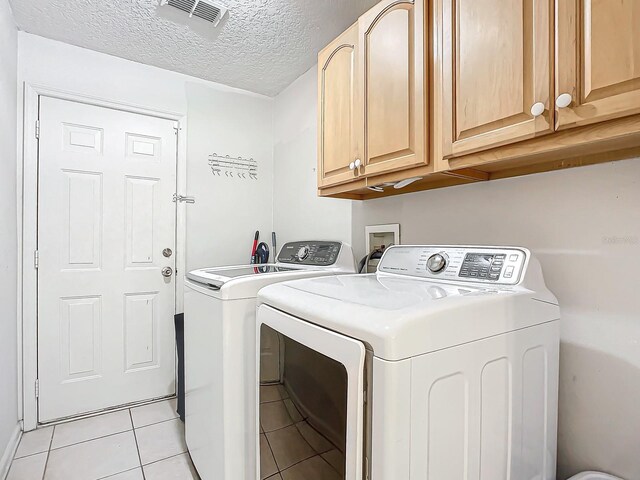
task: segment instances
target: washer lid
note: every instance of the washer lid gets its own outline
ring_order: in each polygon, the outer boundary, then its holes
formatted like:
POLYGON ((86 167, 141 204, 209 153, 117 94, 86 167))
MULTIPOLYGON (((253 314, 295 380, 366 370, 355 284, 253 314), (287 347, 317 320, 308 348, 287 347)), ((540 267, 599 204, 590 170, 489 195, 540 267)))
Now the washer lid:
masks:
POLYGON ((315 267, 290 268, 290 266, 272 265, 250 265, 202 269, 189 272, 186 276, 186 286, 201 293, 223 300, 231 300, 255 298, 261 288, 275 283, 320 276, 337 274, 340 270, 315 267))
POLYGON ((226 283, 238 277, 250 277, 256 275, 260 275, 300 270, 303 268, 299 267, 288 267, 272 264, 258 264, 256 265, 250 265, 223 267, 207 268, 190 271, 186 275, 188 279, 212 288, 218 290, 226 283))
POLYGON ((258 304, 266 304, 309 322, 352 337, 367 343, 376 356, 388 360, 399 360, 558 319, 560 310, 556 304, 536 299, 536 293, 522 286, 493 286, 445 283, 408 277, 373 274, 369 275, 346 275, 291 281, 266 287, 258 294, 258 304))
POLYGON ((225 300, 255 298, 259 290, 263 287, 270 284, 289 280, 343 273, 355 273, 355 263, 351 247, 347 244, 338 242, 317 241, 288 242, 282 247, 277 263, 223 266, 192 270, 185 275, 186 285, 190 288, 213 297, 225 300))

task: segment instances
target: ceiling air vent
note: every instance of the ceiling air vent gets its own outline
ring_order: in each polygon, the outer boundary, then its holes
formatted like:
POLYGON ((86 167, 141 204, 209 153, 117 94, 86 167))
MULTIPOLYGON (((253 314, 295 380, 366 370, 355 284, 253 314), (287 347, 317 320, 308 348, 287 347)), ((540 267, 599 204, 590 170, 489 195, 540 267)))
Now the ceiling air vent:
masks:
POLYGON ((227 12, 227 8, 219 4, 213 2, 201 0, 161 0, 161 5, 168 5, 188 13, 190 17, 195 16, 203 19, 213 24, 214 27, 218 25, 220 21, 227 12))

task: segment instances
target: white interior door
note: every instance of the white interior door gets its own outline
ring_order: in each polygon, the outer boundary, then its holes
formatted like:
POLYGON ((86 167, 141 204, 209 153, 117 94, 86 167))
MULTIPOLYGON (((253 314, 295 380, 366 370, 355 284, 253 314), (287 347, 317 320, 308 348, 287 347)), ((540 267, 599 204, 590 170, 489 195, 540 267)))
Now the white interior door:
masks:
POLYGON ((44 422, 142 400, 170 395, 175 392, 175 349, 173 319, 175 304, 174 275, 163 277, 162 270, 165 266, 175 270, 175 239, 176 209, 171 197, 176 190, 176 138, 174 121, 47 97, 40 97, 40 114, 38 224, 38 341, 39 421, 44 422), (165 248, 172 249, 171 257, 162 255, 165 248))

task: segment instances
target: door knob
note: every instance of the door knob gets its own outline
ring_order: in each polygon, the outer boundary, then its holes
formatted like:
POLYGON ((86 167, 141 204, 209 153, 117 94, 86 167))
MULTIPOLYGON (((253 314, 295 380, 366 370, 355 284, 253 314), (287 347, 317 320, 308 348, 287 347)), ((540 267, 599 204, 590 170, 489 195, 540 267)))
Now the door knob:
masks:
POLYGON ((354 163, 355 168, 359 168, 360 167, 362 163, 360 159, 356 159, 354 163))
POLYGON ((173 273, 173 269, 170 267, 164 267, 161 272, 163 277, 167 277, 165 278, 171 277, 173 273))
POLYGON ((356 167, 355 162, 351 162, 349 165, 349 169, 352 170, 354 170, 356 167))
POLYGON ((536 102, 531 108, 531 115, 535 117, 537 117, 543 114, 545 109, 544 103, 540 102, 536 102))
POLYGON ((567 93, 562 93, 564 94, 559 95, 556 100, 556 106, 559 108, 565 108, 569 106, 572 102, 572 98, 571 94, 567 93))

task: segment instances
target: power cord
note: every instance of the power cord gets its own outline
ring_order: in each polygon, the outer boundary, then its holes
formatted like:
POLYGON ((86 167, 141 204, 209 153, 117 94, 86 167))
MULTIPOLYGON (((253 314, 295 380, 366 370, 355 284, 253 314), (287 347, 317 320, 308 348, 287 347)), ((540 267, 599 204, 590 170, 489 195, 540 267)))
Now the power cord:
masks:
MULTIPOLYGON (((358 269, 357 271, 359 274, 363 272, 371 259, 380 259, 388 246, 382 245, 380 248, 372 250, 371 252, 361 259, 358 265, 358 269)), ((389 246, 394 245, 390 244, 389 246)))

